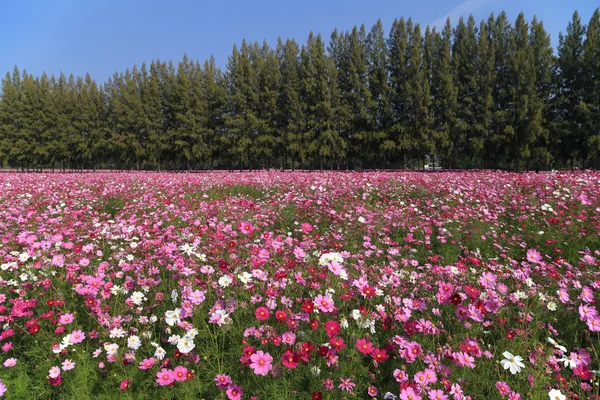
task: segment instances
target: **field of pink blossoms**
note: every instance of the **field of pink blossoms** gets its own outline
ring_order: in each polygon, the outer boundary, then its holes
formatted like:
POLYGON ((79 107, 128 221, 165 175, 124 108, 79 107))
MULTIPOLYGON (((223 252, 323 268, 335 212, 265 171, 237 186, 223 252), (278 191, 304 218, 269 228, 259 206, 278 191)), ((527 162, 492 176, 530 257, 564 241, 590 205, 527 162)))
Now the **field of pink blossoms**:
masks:
POLYGON ((599 399, 600 339, 600 174, 588 172, 535 174, 516 174, 493 172, 431 173, 281 173, 187 174, 126 173, 68 174, 0 174, 0 396, 10 399, 396 399, 406 400, 519 399, 599 399))

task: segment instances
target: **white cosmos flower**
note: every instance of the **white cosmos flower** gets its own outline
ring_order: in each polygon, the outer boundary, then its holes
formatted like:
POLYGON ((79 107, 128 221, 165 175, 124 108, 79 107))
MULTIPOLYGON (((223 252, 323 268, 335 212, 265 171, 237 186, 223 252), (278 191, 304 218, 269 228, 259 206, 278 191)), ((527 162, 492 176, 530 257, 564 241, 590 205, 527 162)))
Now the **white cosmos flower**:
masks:
POLYGON ((224 275, 219 279, 218 284, 222 287, 228 287, 232 282, 232 278, 228 275, 224 275))
POLYGON ((246 284, 252 281, 252 275, 246 271, 242 273, 237 275, 238 279, 244 284, 246 284))
POLYGON ((166 352, 162 347, 157 347, 155 351, 154 356, 156 359, 161 360, 165 358, 166 352))
POLYGON ((193 350, 195 346, 193 339, 186 335, 186 336, 181 337, 177 343, 177 347, 180 352, 186 354, 193 350))
POLYGON ((105 343, 104 348, 108 355, 115 355, 117 352, 119 348, 119 345, 114 343, 105 343))
POLYGON ((564 357, 559 360, 561 362, 563 362, 565 367, 570 367, 568 368, 572 369, 576 368, 577 364, 577 357, 576 353, 572 353, 568 356, 570 357, 564 357))
POLYGON ((519 356, 516 356, 507 351, 502 354, 506 358, 500 362, 501 366, 506 370, 508 368, 513 375, 521 371, 521 368, 525 368, 525 365, 523 363, 523 358, 519 356))
POLYGON ((130 298, 133 304, 137 305, 141 305, 145 297, 143 293, 138 291, 134 291, 130 297, 130 298))
POLYGON ((168 325, 172 326, 176 323, 180 321, 179 314, 180 316, 180 309, 176 308, 178 309, 172 310, 174 311, 169 310, 165 312, 165 321, 168 325))
POLYGON ((566 397, 561 391, 556 389, 553 389, 548 393, 550 400, 566 400, 566 397))
POLYGON ((128 338, 128 345, 127 343, 128 348, 133 349, 131 350, 136 350, 140 348, 142 344, 140 339, 138 336, 134 335, 133 335, 128 338))

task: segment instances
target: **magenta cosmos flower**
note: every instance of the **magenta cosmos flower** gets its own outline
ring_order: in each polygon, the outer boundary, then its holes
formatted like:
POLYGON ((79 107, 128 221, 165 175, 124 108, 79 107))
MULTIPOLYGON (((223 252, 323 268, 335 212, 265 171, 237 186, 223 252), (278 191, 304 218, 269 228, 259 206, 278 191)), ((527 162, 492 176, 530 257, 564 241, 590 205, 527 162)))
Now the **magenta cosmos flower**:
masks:
POLYGON ((254 354, 250 357, 251 362, 250 366, 253 370, 255 374, 259 375, 266 376, 268 372, 272 369, 272 363, 273 359, 269 353, 265 353, 259 350, 254 354))
POLYGON ((157 383, 161 386, 169 385, 173 383, 175 379, 175 375, 173 371, 165 368, 164 368, 156 374, 157 379, 156 380, 157 383))
POLYGON ((529 249, 527 252, 526 256, 528 261, 534 263, 540 263, 542 260, 542 255, 537 250, 533 249, 529 249))

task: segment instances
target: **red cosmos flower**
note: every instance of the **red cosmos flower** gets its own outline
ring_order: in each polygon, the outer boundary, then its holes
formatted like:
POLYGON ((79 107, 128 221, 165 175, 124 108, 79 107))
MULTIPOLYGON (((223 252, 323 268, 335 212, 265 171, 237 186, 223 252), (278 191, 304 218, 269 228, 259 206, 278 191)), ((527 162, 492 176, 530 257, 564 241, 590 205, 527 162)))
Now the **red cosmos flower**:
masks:
POLYGON ((358 339, 356 342, 356 346, 357 348, 362 354, 369 355, 373 349, 373 346, 371 342, 366 339, 358 339))
POLYGON ((343 338, 339 337, 332 337, 331 339, 330 337, 329 344, 338 352, 342 350, 342 349, 347 347, 345 343, 343 338))
POLYGON ((315 306, 313 301, 309 299, 308 299, 304 301, 302 305, 302 311, 306 313, 312 313, 314 310, 315 306))
POLYGON ((25 327, 30 328, 35 326, 38 325, 38 320, 36 317, 25 322, 25 327))
POLYGON ((388 359, 390 357, 389 356, 385 350, 383 349, 374 348, 370 354, 373 359, 378 362, 382 362, 388 359))
POLYGON ((472 301, 476 301, 479 298, 480 292, 477 288, 471 286, 465 285, 464 288, 465 292, 470 296, 472 301))
POLYGON ((317 352, 321 357, 326 358, 330 351, 330 348, 326 346, 319 346, 318 350, 317 348, 317 352))
POLYGON ((326 322, 325 326, 325 330, 327 334, 330 338, 339 334, 340 332, 340 324, 336 321, 332 320, 330 320, 326 322))
POLYGON ((462 299, 460 295, 457 292, 450 297, 450 303, 454 305, 458 305, 462 303, 462 299))
POLYGON ((321 392, 313 392, 311 396, 311 400, 322 400, 322 396, 321 392))
POLYGON ((361 293, 368 299, 369 299, 375 296, 375 288, 371 286, 365 285, 361 288, 361 293))
POLYGON ((270 315, 270 311, 265 307, 258 307, 255 311, 255 315, 258 320, 265 321, 269 319, 270 315))
POLYGON ((583 380, 587 380, 592 379, 593 375, 590 370, 587 366, 580 365, 574 369, 573 368, 573 373, 581 379, 583 380))
POLYGON ((291 349, 287 349, 282 355, 282 364, 287 368, 292 369, 296 368, 299 363, 299 359, 298 355, 294 353, 291 349))
POLYGON ((57 386, 61 384, 62 380, 61 374, 55 378, 49 378, 49 383, 53 386, 57 386))
POLYGON ((275 314, 275 318, 279 321, 285 321, 287 318, 287 314, 285 311, 281 310, 277 310, 275 314))
POLYGON ((302 361, 307 362, 309 361, 309 357, 311 352, 316 348, 311 342, 307 341, 302 343, 300 352, 298 354, 299 357, 302 361))
POLYGON ((317 330, 319 325, 319 323, 316 319, 312 319, 310 322, 310 326, 313 330, 317 330))
POLYGON ((34 334, 36 334, 42 328, 38 325, 33 325, 35 326, 28 327, 28 332, 33 335, 34 334))

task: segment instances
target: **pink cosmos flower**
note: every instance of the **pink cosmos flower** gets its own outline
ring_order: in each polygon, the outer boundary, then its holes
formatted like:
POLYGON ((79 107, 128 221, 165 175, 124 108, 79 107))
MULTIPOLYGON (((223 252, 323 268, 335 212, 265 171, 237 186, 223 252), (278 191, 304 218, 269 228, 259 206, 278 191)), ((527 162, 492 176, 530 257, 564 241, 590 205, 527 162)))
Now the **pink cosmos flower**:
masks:
POLYGON ((86 337, 84 332, 80 330, 75 330, 69 335, 69 339, 72 344, 81 343, 85 338, 86 337))
POLYGON ((169 369, 163 368, 161 371, 157 372, 156 377, 157 377, 156 382, 161 386, 169 385, 173 383, 175 379, 175 375, 173 371, 169 369))
POLYGON ((57 378, 59 375, 60 377, 61 372, 60 368, 57 366, 53 366, 49 371, 49 377, 52 378, 57 378))
POLYGON ((1 397, 6 393, 7 389, 7 388, 4 384, 0 378, 0 397, 1 397))
POLYGON ((270 312, 268 308, 264 307, 258 307, 255 311, 255 317, 259 320, 264 321, 268 320, 270 316, 270 312))
POLYGON ((541 253, 534 249, 529 249, 526 254, 527 260, 528 261, 534 263, 540 263, 542 260, 543 259, 541 253))
POLYGON ((215 378, 214 380, 218 389, 220 390, 224 390, 228 388, 232 384, 232 380, 230 376, 228 375, 222 374, 218 374, 215 378))
POLYGON ((496 388, 498 389, 500 395, 503 397, 510 394, 511 393, 511 389, 506 382, 500 381, 499 380, 496 384, 496 388))
POLYGON ((8 358, 3 364, 6 368, 10 368, 15 366, 17 363, 17 359, 13 358, 8 358))
POLYGON ((353 393, 353 389, 357 385, 351 381, 351 378, 344 378, 340 377, 341 384, 337 387, 343 391, 345 391, 344 390, 350 393, 353 393))
POLYGON ((448 400, 448 396, 443 392, 443 390, 438 389, 436 390, 431 390, 427 393, 430 400, 448 400))
POLYGON ((188 370, 186 367, 182 366, 176 366, 173 372, 174 374, 174 380, 177 381, 185 381, 187 378, 188 370))
POLYGON ((239 400, 241 399, 243 394, 242 387, 238 385, 234 384, 233 384, 227 389, 226 394, 229 400, 239 400))
POLYGON ((75 363, 72 361, 68 359, 62 362, 62 368, 64 371, 71 370, 75 367, 75 363))
POLYGON ((410 387, 403 389, 400 393, 400 399, 403 400, 422 400, 422 397, 411 387, 410 387))
POLYGON ((251 361, 250 368, 252 368, 255 374, 259 375, 266 376, 268 372, 273 368, 272 363, 273 359, 269 353, 265 353, 259 349, 255 354, 251 355, 250 359, 251 361))
POLYGON ((152 357, 152 358, 142 360, 139 364, 139 366, 138 368, 142 370, 147 370, 153 367, 156 362, 156 359, 152 357))
POLYGON ((374 386, 370 386, 367 393, 372 397, 376 397, 379 392, 379 390, 374 386))
POLYGON ((333 301, 329 295, 322 295, 320 294, 315 297, 314 301, 317 306, 321 312, 327 313, 332 312, 335 310, 335 305, 333 301))
POLYGON ((588 318, 587 323, 588 328, 593 332, 600 332, 600 315, 595 315, 595 316, 588 318))
POLYGON ((72 323, 74 319, 73 314, 71 314, 67 313, 60 316, 59 321, 60 324, 64 325, 72 323))

